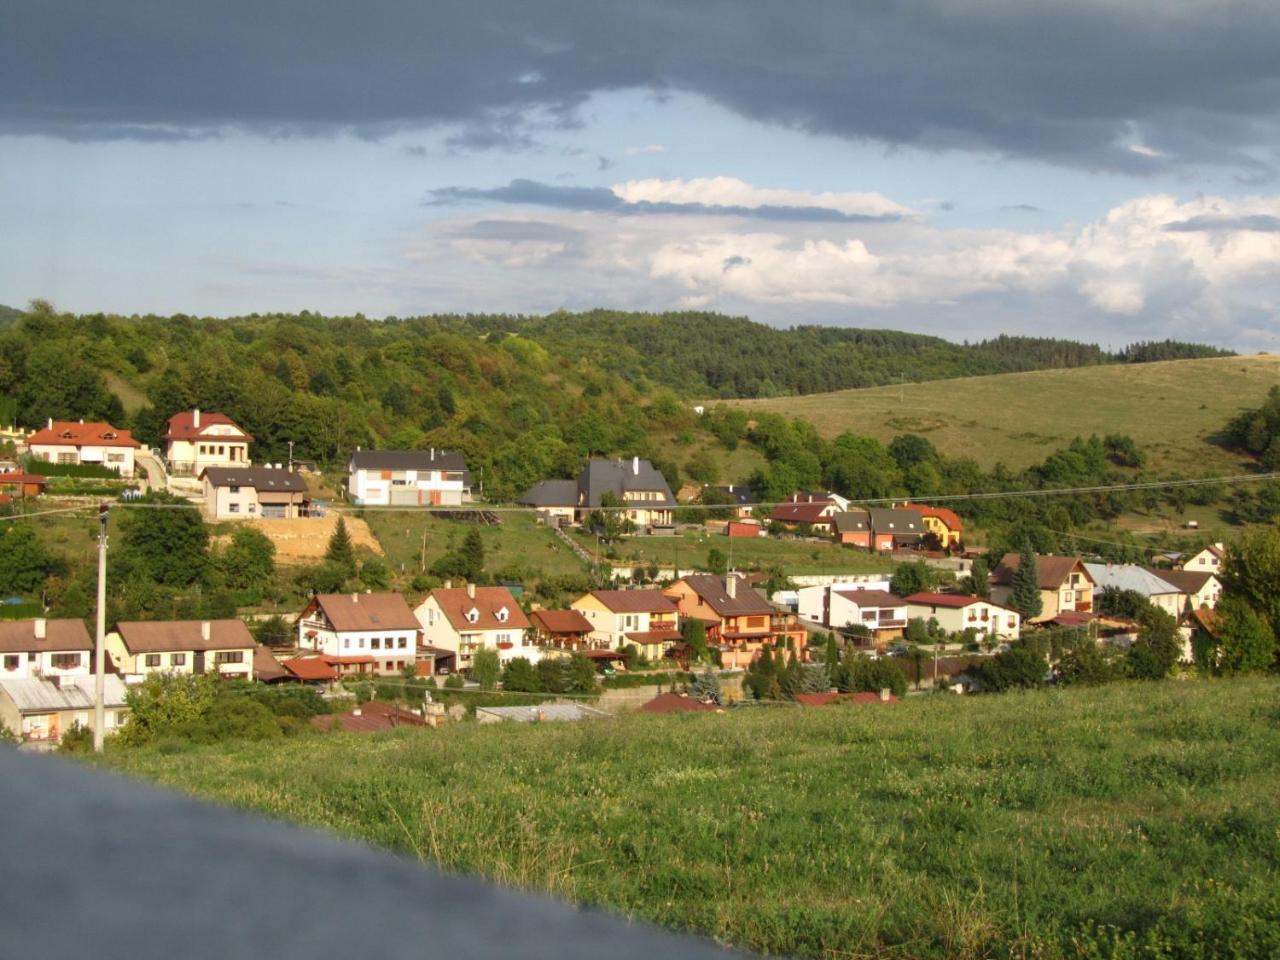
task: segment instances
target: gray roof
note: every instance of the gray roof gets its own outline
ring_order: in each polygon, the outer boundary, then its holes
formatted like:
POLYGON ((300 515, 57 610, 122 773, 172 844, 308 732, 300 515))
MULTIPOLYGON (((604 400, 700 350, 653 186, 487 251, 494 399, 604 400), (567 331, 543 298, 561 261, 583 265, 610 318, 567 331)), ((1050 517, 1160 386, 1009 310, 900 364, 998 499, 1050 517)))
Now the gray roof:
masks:
POLYGON ((899 535, 924 534, 925 528, 922 515, 917 510, 870 508, 868 512, 873 530, 878 535, 888 534, 899 535))
POLYGON ((578 487, 585 495, 585 505, 592 508, 600 506, 602 495, 608 491, 622 498, 627 491, 657 491, 662 494, 659 500, 646 501, 637 505, 647 509, 662 508, 675 508, 677 504, 663 475, 647 460, 633 458, 612 460, 594 459, 589 462, 578 481, 578 487))
POLYGON ((470 484, 471 477, 461 453, 434 448, 425 451, 373 450, 357 450, 352 454, 349 466, 350 470, 445 470, 462 472, 464 483, 470 484))
POLYGON ((840 533, 866 531, 870 529, 870 515, 865 509, 852 509, 847 511, 834 514, 832 518, 836 531, 840 533))
POLYGON ((246 486, 260 491, 305 492, 307 486, 299 474, 290 471, 248 466, 235 468, 209 467, 202 474, 215 487, 246 486))
POLYGON ((1087 563, 1083 564, 1099 590, 1109 588, 1134 591, 1148 597, 1156 595, 1180 593, 1179 588, 1156 575, 1134 564, 1087 563))
POLYGON ((742 484, 735 484, 727 486, 714 486, 707 488, 730 499, 739 506, 752 506, 759 502, 757 497, 748 485, 742 484))
POLYGON ((477 707, 476 712, 483 713, 498 717, 503 720, 524 723, 544 721, 573 721, 587 719, 600 719, 610 717, 608 713, 585 705, 573 703, 553 703, 533 706, 511 706, 477 707))
MULTIPOLYGON (((20 713, 41 713, 68 710, 81 710, 92 709, 95 705, 95 676, 81 676, 60 681, 60 685, 46 679, 10 679, 0 680, 0 689, 15 705, 20 713)), ((106 706, 113 708, 124 706, 126 702, 126 686, 117 674, 107 674, 104 678, 104 701, 106 706)))
POLYGON ((519 497, 518 504, 537 507, 572 507, 578 504, 578 484, 576 480, 568 479, 551 479, 541 481, 530 488, 519 497))

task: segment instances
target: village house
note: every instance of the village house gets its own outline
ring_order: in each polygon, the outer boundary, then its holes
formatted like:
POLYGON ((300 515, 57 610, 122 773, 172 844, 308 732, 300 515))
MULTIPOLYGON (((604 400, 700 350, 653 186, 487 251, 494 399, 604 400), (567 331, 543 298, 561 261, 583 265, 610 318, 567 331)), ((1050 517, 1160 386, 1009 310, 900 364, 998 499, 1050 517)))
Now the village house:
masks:
POLYGON ((877 551, 885 552, 920 546, 925 538, 926 530, 923 518, 917 510, 900 508, 891 509, 877 508, 870 508, 867 512, 869 516, 872 534, 872 546, 877 551))
POLYGON ((367 674, 398 675, 415 664, 420 626, 403 595, 391 592, 367 593, 320 594, 312 598, 296 620, 299 647, 320 652, 327 663, 344 677, 367 674))
POLYGON ((304 515, 309 502, 306 485, 300 475, 287 470, 250 466, 237 468, 215 467, 206 468, 201 475, 204 488, 204 513, 210 520, 230 520, 261 517, 271 519, 293 519, 304 515))
POLYGON ((843 590, 877 590, 888 591, 890 587, 890 579, 884 576, 866 575, 847 579, 837 580, 829 584, 820 584, 801 587, 795 591, 796 599, 796 609, 801 619, 824 627, 829 626, 830 596, 832 592, 843 590))
POLYGON ((657 590, 596 590, 582 596, 571 603, 571 609, 579 612, 591 625, 590 639, 595 649, 618 650, 628 644, 635 644, 648 659, 660 659, 673 644, 681 640, 677 607, 670 599, 657 590))
POLYGON ((764 647, 785 646, 788 636, 798 648, 798 655, 805 656, 803 628, 793 628, 782 614, 776 612, 767 600, 749 586, 744 576, 732 573, 723 577, 711 574, 692 574, 673 583, 663 593, 674 602, 682 618, 700 620, 706 623, 707 644, 720 648, 724 667, 745 667, 754 661, 764 647))
POLYGON ((622 504, 624 517, 643 532, 653 532, 655 528, 670 528, 677 503, 665 478, 648 460, 634 457, 629 460, 591 459, 576 480, 544 480, 525 491, 517 501, 522 505, 535 508, 543 518, 560 522, 584 522, 591 511, 600 508, 605 494, 610 494, 622 504))
POLYGON ((456 653, 458 670, 471 669, 475 652, 483 648, 495 650, 504 665, 517 657, 536 662, 543 656, 528 619, 507 587, 469 584, 460 588, 449 587, 432 590, 413 612, 427 644, 456 653))
POLYGON ((115 671, 131 684, 155 673, 196 674, 214 674, 224 679, 251 679, 256 643, 244 623, 237 619, 196 621, 121 621, 105 635, 105 648, 115 671))
POLYGON ((1179 569, 1198 572, 1220 573, 1226 557, 1225 545, 1219 541, 1207 546, 1183 561, 1179 569))
POLYGON ((732 508, 734 517, 741 520, 752 518, 758 499, 748 486, 739 484, 732 484, 727 486, 714 486, 704 487, 702 502, 723 503, 732 508))
POLYGON ((1203 608, 1215 609, 1223 591, 1220 579, 1213 573, 1205 571, 1180 569, 1174 570, 1161 570, 1149 571, 1175 587, 1187 601, 1192 610, 1203 608))
POLYGON ((94 643, 80 619, 38 619, 0 622, 0 679, 47 679, 88 675, 93 671, 91 663, 94 643))
POLYGON ((1145 597, 1152 605, 1176 618, 1181 615, 1185 602, 1185 597, 1181 590, 1168 580, 1139 566, 1130 564, 1087 563, 1083 565, 1094 583, 1096 594, 1109 589, 1119 591, 1133 591, 1145 597))
POLYGON ((472 500, 471 477, 461 453, 431 448, 425 451, 372 450, 353 452, 348 465, 348 490, 354 504, 370 506, 406 506, 410 507, 457 506, 472 500))
POLYGON ((972 595, 922 592, 905 597, 908 619, 935 620, 941 628, 949 633, 959 633, 965 630, 974 630, 979 637, 988 637, 994 640, 1017 640, 1020 634, 1021 617, 1018 612, 972 595))
MULTIPOLYGON (((1087 613, 1093 610, 1094 583, 1080 558, 1071 556, 1036 555, 1037 576, 1042 604, 1042 612, 1027 622, 1041 623, 1053 620, 1063 613, 1087 613)), ((1008 606, 1015 574, 1019 567, 1019 554, 1007 552, 989 576, 991 587, 991 600, 1003 606, 1008 606)))
POLYGON ((926 530, 926 539, 935 541, 940 549, 949 549, 961 546, 963 531, 963 524, 956 512, 944 507, 904 503, 901 508, 912 510, 920 514, 926 530))
POLYGON ((116 471, 121 477, 132 478, 135 472, 135 453, 142 445, 126 430, 122 430, 104 422, 58 421, 50 419, 45 427, 27 437, 26 442, 31 458, 51 463, 81 465, 97 465, 116 471))
MULTIPOLYGON (((57 748, 63 735, 76 727, 94 730, 97 676, 86 675, 54 678, 0 679, 0 725, 14 734, 25 749, 50 750, 57 748)), ((112 735, 128 721, 127 687, 118 675, 108 674, 103 677, 104 693, 104 736, 112 735)))
POLYGON ((591 649, 602 649, 595 646, 589 635, 593 629, 592 623, 578 610, 552 610, 540 609, 530 612, 529 618, 537 641, 547 654, 556 651, 564 651, 568 652, 591 649))
POLYGON ((841 511, 839 505, 827 495, 807 494, 796 494, 787 500, 775 505, 769 517, 770 522, 792 530, 807 528, 816 535, 831 535, 833 528, 833 516, 841 511))
POLYGON ((248 453, 248 446, 254 439, 225 414, 194 409, 175 414, 169 418, 166 432, 163 438, 166 442, 166 459, 169 471, 174 474, 198 477, 209 467, 244 467, 251 463, 248 453))
POLYGON ((0 491, 6 491, 8 496, 17 496, 21 498, 34 497, 43 495, 47 486, 47 478, 41 475, 26 473, 15 470, 11 470, 0 473, 0 491))
POLYGON ((903 635, 908 621, 908 610, 906 601, 885 590, 855 589, 851 590, 832 590, 829 594, 829 603, 826 626, 833 630, 842 631, 861 626, 869 632, 873 644, 879 648, 903 635))
POLYGON ((868 549, 872 548, 872 539, 870 515, 866 509, 855 508, 846 511, 835 513, 832 519, 836 542, 868 549))

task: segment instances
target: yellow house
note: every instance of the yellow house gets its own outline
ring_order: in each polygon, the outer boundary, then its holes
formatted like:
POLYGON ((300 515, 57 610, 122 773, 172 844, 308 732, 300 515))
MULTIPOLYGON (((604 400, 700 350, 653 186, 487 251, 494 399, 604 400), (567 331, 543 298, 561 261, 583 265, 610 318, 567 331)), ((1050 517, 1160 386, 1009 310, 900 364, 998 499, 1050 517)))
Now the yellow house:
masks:
POLYGON ((650 659, 660 658, 671 645, 681 639, 676 605, 658 590, 597 590, 580 597, 569 606, 583 615, 592 626, 588 639, 594 649, 619 649, 629 643, 634 644, 650 659))
POLYGON ((117 672, 128 682, 138 682, 151 673, 214 674, 226 679, 252 679, 255 641, 242 621, 234 619, 210 621, 119 622, 105 637, 105 646, 117 672))

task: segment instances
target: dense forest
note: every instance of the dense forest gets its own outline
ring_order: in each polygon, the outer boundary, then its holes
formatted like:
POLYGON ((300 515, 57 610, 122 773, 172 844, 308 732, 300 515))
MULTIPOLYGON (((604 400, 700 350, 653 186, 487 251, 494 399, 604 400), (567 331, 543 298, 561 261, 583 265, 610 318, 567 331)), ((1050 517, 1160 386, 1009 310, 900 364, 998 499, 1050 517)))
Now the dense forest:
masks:
MULTIPOLYGON (((702 429, 690 411, 690 400, 706 396, 815 391, 905 379, 914 380, 1121 361, 1126 357, 1068 341, 1006 337, 969 345, 906 333, 808 327, 780 330, 746 320, 711 314, 626 314, 601 311, 543 317, 441 316, 381 320, 300 314, 213 318, 65 314, 38 300, 25 312, 0 313, 0 421, 36 427, 49 417, 103 419, 128 427, 144 443, 158 445, 169 414, 194 407, 227 413, 255 437, 255 460, 282 460, 292 440, 296 458, 338 465, 358 446, 406 448, 443 447, 461 450, 489 496, 507 500, 541 477, 573 475, 590 455, 640 455, 658 461, 654 433, 702 429)), ((1203 355, 1212 349, 1177 345, 1167 349, 1203 355)), ((1145 356, 1159 345, 1139 345, 1145 356)), ((674 481, 673 465, 660 464, 674 481)))

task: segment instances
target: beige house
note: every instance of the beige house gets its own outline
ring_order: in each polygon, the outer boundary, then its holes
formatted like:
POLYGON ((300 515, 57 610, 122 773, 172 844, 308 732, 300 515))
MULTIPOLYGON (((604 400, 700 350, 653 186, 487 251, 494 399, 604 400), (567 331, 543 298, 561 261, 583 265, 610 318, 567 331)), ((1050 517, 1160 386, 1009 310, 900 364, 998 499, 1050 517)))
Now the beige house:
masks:
POLYGON ((299 474, 287 470, 247 466, 234 468, 216 467, 205 468, 201 476, 204 489, 204 512, 210 520, 230 520, 260 517, 270 519, 293 519, 305 514, 304 506, 309 500, 305 483, 299 474))
POLYGON ((485 648, 496 650, 503 664, 520 657, 535 662, 541 659, 542 649, 528 619, 507 587, 498 586, 482 587, 469 584, 461 588, 448 587, 431 591, 414 612, 426 643, 434 648, 456 652, 458 669, 470 669, 476 651, 485 648))
POLYGON ((612 496, 620 502, 619 512, 642 531, 668 527, 672 524, 676 501, 665 478, 648 460, 633 456, 630 460, 592 459, 576 480, 544 480, 523 493, 518 500, 519 504, 535 507, 545 519, 575 519, 579 522, 585 521, 590 512, 601 507, 605 496, 612 496))
POLYGON ((972 628, 981 637, 988 637, 994 640, 1017 640, 1020 634, 1021 617, 1018 612, 972 595, 921 592, 905 597, 908 619, 935 620, 941 628, 949 633, 959 633, 972 628))
POLYGON ((1223 589, 1221 582, 1215 574, 1205 571, 1180 569, 1176 570, 1151 570, 1154 575, 1167 582, 1179 591, 1184 600, 1175 615, 1180 617, 1188 603, 1193 611, 1202 608, 1214 609, 1222 595, 1223 589))
POLYGON ((90 675, 92 669, 92 655, 94 644, 81 619, 37 619, 21 621, 0 621, 0 679, 56 679, 90 675))
MULTIPOLYGON (((1035 623, 1047 622, 1066 612, 1093 612, 1094 583, 1079 557, 1048 555, 1035 555, 1042 608, 1041 614, 1027 621, 1035 623)), ((992 601, 1001 606, 1007 606, 1012 590, 1014 575, 1019 567, 1019 554, 1007 552, 990 575, 992 601)))
POLYGON ((1180 569, 1196 572, 1220 573, 1226 557, 1225 545, 1219 541, 1204 548, 1184 561, 1180 569))
POLYGON ((570 608, 582 614, 593 627, 587 638, 593 648, 615 650, 634 643, 651 659, 660 658, 667 648, 681 639, 678 610, 675 602, 657 590, 597 590, 582 596, 571 603, 570 608))
POLYGON ((226 679, 251 679, 255 652, 255 641, 242 621, 233 619, 207 621, 118 622, 105 637, 106 650, 116 672, 128 682, 137 682, 154 673, 204 674, 211 673, 226 679))
POLYGON ((253 439, 225 414, 196 409, 175 414, 169 418, 166 434, 166 459, 171 473, 198 477, 209 467, 241 467, 249 465, 248 445, 253 439))
MULTIPOLYGON (((0 679, 0 724, 16 736, 24 749, 51 750, 57 747, 63 735, 77 726, 90 730, 94 728, 96 696, 96 676, 85 675, 57 680, 43 679, 0 679)), ((111 735, 128 721, 127 685, 115 674, 104 676, 104 735, 111 735)))

